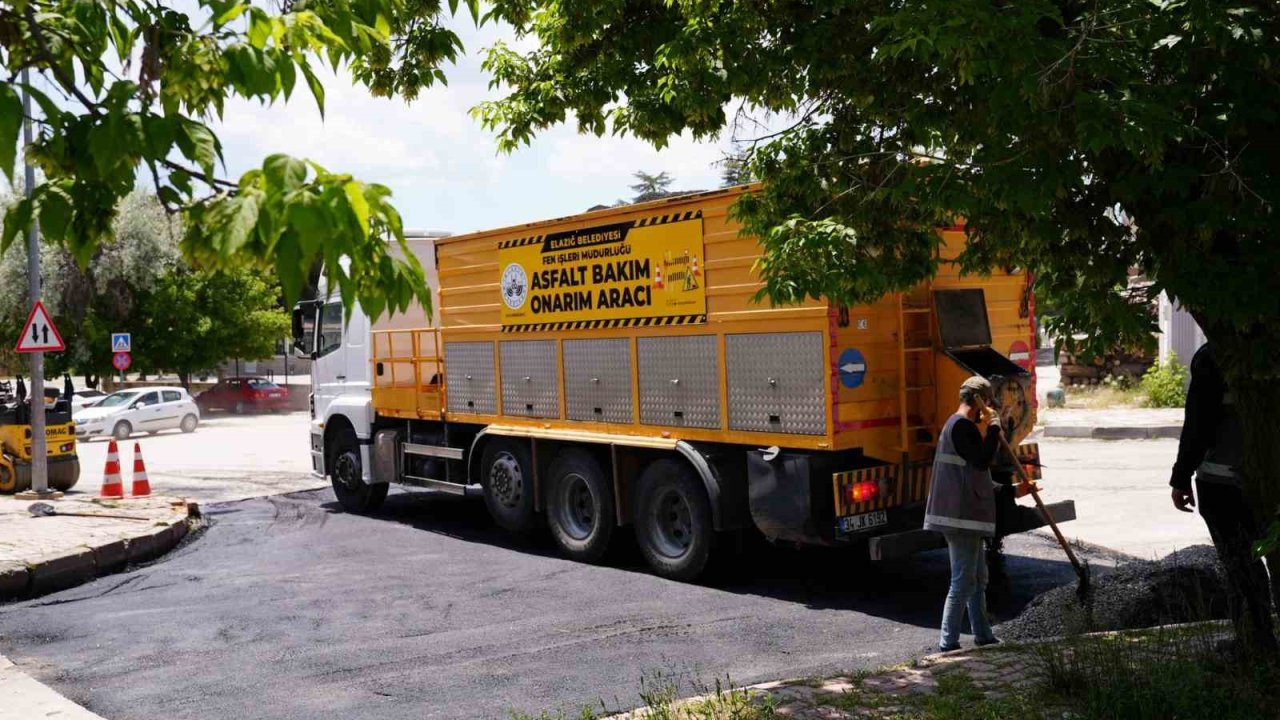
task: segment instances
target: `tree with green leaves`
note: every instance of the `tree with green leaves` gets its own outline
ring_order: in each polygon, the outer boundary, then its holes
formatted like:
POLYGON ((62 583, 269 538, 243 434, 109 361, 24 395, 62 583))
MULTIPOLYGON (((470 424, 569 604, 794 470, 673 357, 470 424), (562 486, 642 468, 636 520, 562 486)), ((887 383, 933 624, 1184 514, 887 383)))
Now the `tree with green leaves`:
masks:
MULTIPOLYGON (((87 376, 111 374, 110 334, 129 331, 135 338, 135 367, 147 371, 174 370, 187 385, 191 372, 214 367, 230 357, 265 358, 274 354, 276 343, 289 333, 288 317, 280 306, 280 285, 258 269, 196 270, 181 258, 179 243, 183 235, 181 223, 166 213, 153 194, 135 191, 120 204, 113 222, 113 241, 97 248, 89 263, 82 267, 65 248, 46 244, 41 250, 45 300, 67 346, 66 352, 47 355, 50 374, 79 372, 87 376)), ((16 337, 30 307, 23 292, 0 295, 0 337, 16 337)), ((0 279, 6 287, 25 287, 26 268, 24 248, 14 245, 0 258, 0 279)))
POLYGON ((662 198, 672 194, 669 189, 674 180, 666 171, 655 174, 651 174, 644 171, 638 171, 632 174, 637 182, 629 187, 635 194, 630 202, 638 203, 662 198))
MULTIPOLYGON (((19 94, 30 93, 37 139, 25 154, 45 176, 32 198, 19 201, 5 217, 0 250, 8 247, 37 219, 46 240, 66 248, 82 266, 111 238, 118 205, 143 175, 166 208, 184 216, 183 254, 207 268, 261 267, 277 273, 287 298, 296 299, 315 260, 323 260, 329 284, 349 305, 356 300, 372 315, 431 301, 420 266, 404 244, 403 229, 387 188, 298 158, 275 154, 239 178, 225 177, 220 141, 208 124, 232 97, 271 103, 292 101, 297 86, 305 86, 323 114, 325 91, 315 72, 316 62, 344 68, 374 95, 413 98, 423 89, 445 80, 443 66, 455 60, 463 46, 446 21, 458 14, 460 0, 296 0, 269 5, 233 0, 197 0, 190 15, 157 0, 16 0, 0 6, 0 58, 6 77, 0 84, 0 167, 11 179, 23 110, 19 94), (403 261, 390 254, 387 239, 401 243, 403 261), (19 82, 24 70, 42 78, 40 85, 19 82)), ((464 0, 473 19, 479 19, 479 0, 464 0)))
MULTIPOLYGON (((44 243, 41 256, 44 302, 53 316, 68 350, 46 356, 46 366, 51 375, 66 372, 80 372, 88 376, 112 372, 108 338, 112 331, 129 331, 139 302, 161 276, 172 271, 180 260, 181 223, 166 213, 153 194, 135 191, 122 200, 112 224, 113 241, 99 246, 83 267, 65 247, 44 243)), ((0 337, 16 337, 31 307, 25 292, 0 294, 0 337)), ((26 245, 13 244, 0 258, 0 287, 26 288, 26 245)), ((8 198, 4 205, 11 206, 16 200, 8 198)))
POLYGON ((241 269, 229 271, 198 271, 180 267, 162 277, 144 299, 137 313, 137 322, 133 328, 138 365, 145 368, 171 370, 177 373, 183 385, 188 387, 192 373, 216 367, 228 358, 264 359, 274 355, 279 340, 289 334, 289 316, 278 306, 279 286, 259 271, 241 269))
POLYGON ((754 179, 748 165, 748 155, 744 152, 735 151, 726 155, 719 163, 721 171, 721 187, 732 187, 750 183, 754 179))
MULTIPOLYGON (((1015 265, 1035 272, 1037 292, 1056 301, 1058 337, 1082 334, 1089 349, 1099 350, 1155 330, 1123 290, 1131 267, 1155 281, 1146 293, 1166 291, 1193 314, 1215 347, 1245 427, 1244 489, 1260 521, 1271 523, 1280 507, 1280 361, 1280 243, 1274 238, 1280 194, 1280 144, 1274 140, 1280 99, 1280 6, 1273 2, 1220 3, 1209 0, 1058 0, 922 2, 918 0, 812 3, 711 3, 694 0, 495 0, 491 13, 540 43, 524 55, 500 43, 489 52, 485 67, 509 94, 475 110, 508 151, 572 116, 583 133, 627 133, 662 146, 682 131, 707 139, 724 131, 733 106, 790 119, 749 146, 749 169, 764 185, 734 209, 747 231, 760 239, 765 253, 758 266, 768 300, 783 304, 819 296, 847 304, 866 302, 930 279, 939 268, 937 226, 963 221, 969 243, 957 261, 970 274, 1015 265)), ((1242 634, 1274 648, 1274 640, 1243 625, 1242 634)))

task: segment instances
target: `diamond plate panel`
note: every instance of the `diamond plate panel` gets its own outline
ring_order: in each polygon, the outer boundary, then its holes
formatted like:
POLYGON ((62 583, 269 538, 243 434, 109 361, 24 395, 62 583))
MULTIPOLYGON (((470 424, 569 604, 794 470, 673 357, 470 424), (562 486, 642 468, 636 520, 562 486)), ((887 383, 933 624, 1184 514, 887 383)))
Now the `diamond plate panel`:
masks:
POLYGON ((563 347, 566 405, 568 420, 632 423, 632 387, 630 342, 624 339, 565 340, 563 347))
POLYGON ((493 342, 449 342, 444 344, 445 374, 448 410, 452 412, 474 414, 496 414, 496 391, 493 342))
POLYGON ((730 428, 736 430, 818 435, 826 433, 827 411, 823 384, 824 344, 820 332, 726 335, 726 364, 730 428))
POLYGON ((642 423, 652 425, 720 428, 719 358, 716 336, 702 336, 638 338, 637 345, 642 423))
POLYGON ((503 341, 500 345, 503 415, 548 418, 559 417, 559 397, 556 344, 553 340, 532 341, 503 341))

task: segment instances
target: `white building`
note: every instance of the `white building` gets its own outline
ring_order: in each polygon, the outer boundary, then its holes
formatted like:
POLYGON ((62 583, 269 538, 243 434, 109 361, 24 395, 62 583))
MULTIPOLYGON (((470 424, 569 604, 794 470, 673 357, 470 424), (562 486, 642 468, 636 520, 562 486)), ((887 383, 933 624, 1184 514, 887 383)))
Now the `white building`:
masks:
POLYGON ((1205 335, 1190 313, 1180 307, 1175 300, 1162 292, 1159 301, 1158 321, 1160 332, 1158 353, 1160 362, 1164 362, 1172 351, 1183 365, 1189 364, 1194 353, 1205 341, 1205 335))

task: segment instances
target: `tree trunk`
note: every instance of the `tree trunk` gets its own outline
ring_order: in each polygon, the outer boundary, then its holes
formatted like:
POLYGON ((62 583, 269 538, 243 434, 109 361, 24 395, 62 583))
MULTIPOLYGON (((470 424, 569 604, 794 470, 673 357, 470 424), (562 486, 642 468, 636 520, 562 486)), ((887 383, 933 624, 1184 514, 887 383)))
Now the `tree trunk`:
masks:
MULTIPOLYGON (((1219 331, 1211 335, 1215 359, 1223 373, 1232 396, 1243 434, 1244 462, 1242 477, 1242 488, 1261 538, 1272 524, 1280 520, 1280 423, 1276 417, 1280 410, 1280 374, 1274 362, 1257 362, 1259 345, 1270 345, 1269 338, 1259 338, 1256 333, 1219 331)), ((1237 634, 1257 651, 1277 655, 1277 643, 1273 632, 1260 633, 1247 619, 1243 622, 1250 627, 1237 627, 1237 634)), ((1280 567, 1272 566, 1271 572, 1280 574, 1280 567)))
POLYGON ((190 385, 191 373, 186 371, 179 371, 178 376, 181 384, 189 393, 190 389, 190 385))

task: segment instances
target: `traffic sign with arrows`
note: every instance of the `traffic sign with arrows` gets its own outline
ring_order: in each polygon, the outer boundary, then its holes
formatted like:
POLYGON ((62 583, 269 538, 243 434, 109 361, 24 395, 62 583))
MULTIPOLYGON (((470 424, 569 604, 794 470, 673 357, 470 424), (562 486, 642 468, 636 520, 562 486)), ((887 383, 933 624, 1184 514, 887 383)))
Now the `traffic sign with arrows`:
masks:
POLYGON ((55 352, 65 351, 65 345, 50 316, 42 301, 37 301, 32 309, 30 314, 16 345, 15 350, 20 353, 55 352))

